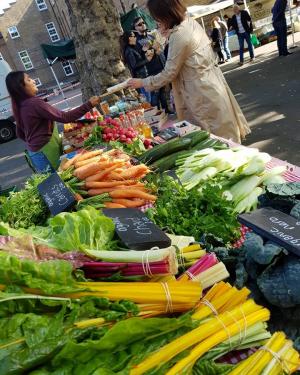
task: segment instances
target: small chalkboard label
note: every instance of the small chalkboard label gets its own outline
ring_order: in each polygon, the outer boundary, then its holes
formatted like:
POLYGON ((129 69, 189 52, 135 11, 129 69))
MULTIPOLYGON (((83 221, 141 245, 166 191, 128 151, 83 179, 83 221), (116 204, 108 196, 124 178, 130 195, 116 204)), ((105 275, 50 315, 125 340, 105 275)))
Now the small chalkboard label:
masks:
POLYGON ((269 208, 262 208, 248 214, 242 214, 238 216, 239 222, 250 228, 255 232, 265 238, 277 243, 300 257, 300 221, 280 211, 267 207, 269 208))
POLYGON ((52 215, 54 216, 64 211, 67 211, 74 206, 76 202, 74 196, 66 186, 57 173, 54 173, 38 185, 38 190, 41 196, 45 203, 48 207, 52 215))
POLYGON ((103 211, 105 215, 111 218, 114 222, 116 227, 116 231, 120 239, 129 249, 138 250, 145 250, 153 248, 151 247, 165 248, 171 246, 171 241, 167 235, 143 213, 137 209, 123 208, 125 209, 104 209, 103 211))

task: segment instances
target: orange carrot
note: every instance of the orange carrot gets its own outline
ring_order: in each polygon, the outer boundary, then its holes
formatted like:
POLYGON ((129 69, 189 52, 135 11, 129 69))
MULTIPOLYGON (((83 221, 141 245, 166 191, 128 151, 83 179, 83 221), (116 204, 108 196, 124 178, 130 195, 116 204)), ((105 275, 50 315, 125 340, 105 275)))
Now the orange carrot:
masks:
POLYGON ((100 160, 100 156, 96 156, 92 158, 91 158, 81 161, 79 161, 75 162, 75 168, 79 168, 85 165, 87 165, 94 162, 98 162, 99 164, 100 160))
POLYGON ((120 199, 126 198, 124 199, 131 198, 138 198, 143 199, 149 201, 154 201, 158 198, 157 197, 148 193, 142 191, 138 189, 117 189, 109 193, 110 197, 114 199, 117 198, 117 199, 121 198, 120 199))
POLYGON ((75 161, 79 162, 95 157, 102 154, 103 152, 103 150, 93 150, 95 151, 91 151, 85 152, 80 154, 78 159, 75 161))
MULTIPOLYGON (((110 162, 107 162, 103 163, 99 163, 99 171, 97 174, 87 177, 86 181, 88 182, 99 181, 103 178, 103 172, 108 170, 109 168, 113 168, 110 170, 114 170, 119 167, 121 163, 110 162)), ((108 173, 110 173, 109 171, 108 173)))
POLYGON ((145 205, 145 200, 141 199, 132 200, 128 199, 123 199, 119 198, 121 199, 113 199, 112 202, 114 203, 123 205, 128 208, 133 208, 140 207, 144 205, 145 205))
POLYGON ((78 179, 83 180, 88 177, 97 173, 101 168, 99 165, 99 163, 92 163, 87 165, 86 165, 79 168, 74 171, 74 177, 75 175, 78 179))
POLYGON ((67 160, 61 167, 62 170, 64 171, 71 167, 79 158, 81 156, 81 152, 80 154, 76 154, 73 158, 67 160))
POLYGON ((141 173, 145 174, 148 170, 148 167, 142 164, 141 165, 133 166, 125 170, 121 173, 121 176, 126 179, 131 179, 135 178, 135 176, 141 173))
MULTIPOLYGON (((116 187, 122 185, 136 185, 136 181, 134 180, 115 181, 93 181, 89 180, 90 177, 86 179, 85 184, 85 185, 87 189, 96 188, 105 188, 116 187)), ((96 176, 99 174, 95 175, 96 176)))
POLYGON ((75 200, 78 202, 82 201, 84 199, 79 193, 75 193, 74 196, 75 200))
POLYGON ((132 189, 139 190, 143 192, 144 190, 144 192, 146 191, 145 187, 137 185, 128 186, 122 185, 118 185, 120 186, 101 188, 91 188, 88 190, 88 194, 91 196, 99 195, 112 192, 116 190, 123 189, 121 190, 132 189))
POLYGON ((112 202, 105 202, 104 204, 106 208, 126 208, 126 206, 124 206, 124 205, 112 202))

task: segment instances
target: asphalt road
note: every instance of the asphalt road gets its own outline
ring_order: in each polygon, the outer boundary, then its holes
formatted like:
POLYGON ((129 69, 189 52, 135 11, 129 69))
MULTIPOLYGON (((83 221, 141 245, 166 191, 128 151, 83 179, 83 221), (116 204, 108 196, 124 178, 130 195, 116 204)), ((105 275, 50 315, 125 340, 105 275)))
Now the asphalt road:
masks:
MULTIPOLYGON (((300 166, 300 154, 299 150, 300 140, 300 47, 295 48, 290 56, 281 58, 277 57, 276 43, 271 43, 256 50, 257 58, 255 62, 246 64, 242 67, 237 67, 238 57, 234 58, 231 63, 222 66, 223 72, 250 125, 252 132, 243 143, 246 145, 251 145, 269 153, 273 156, 291 163, 300 166)), ((0 185, 5 187, 22 184, 31 173, 25 161, 23 154, 25 147, 24 143, 19 140, 14 140, 5 144, 0 144, 0 185)), ((75 107, 81 104, 81 92, 77 89, 67 93, 69 107, 75 107)), ((66 109, 66 104, 59 96, 49 102, 56 105, 61 109, 66 109)), ((300 32, 296 36, 296 42, 300 40, 300 32)))

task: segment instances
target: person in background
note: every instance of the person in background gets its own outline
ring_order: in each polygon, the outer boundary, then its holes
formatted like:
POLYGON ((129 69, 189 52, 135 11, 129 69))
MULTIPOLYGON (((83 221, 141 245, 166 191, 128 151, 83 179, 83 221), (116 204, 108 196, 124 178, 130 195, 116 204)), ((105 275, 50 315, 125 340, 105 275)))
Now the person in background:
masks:
POLYGON ((27 153, 34 168, 38 173, 53 172, 59 167, 59 159, 62 153, 61 142, 55 122, 67 123, 76 121, 100 102, 100 97, 91 97, 88 102, 73 110, 66 112, 61 111, 47 103, 37 96, 38 90, 34 80, 29 77, 29 75, 22 71, 15 71, 9 73, 6 78, 6 85, 12 101, 13 112, 16 122, 16 129, 17 137, 21 139, 26 143, 27 153))
POLYGON ((139 47, 145 52, 147 51, 149 44, 149 43, 153 45, 155 41, 155 37, 148 32, 147 26, 145 22, 142 17, 138 17, 134 20, 133 25, 133 30, 135 30, 137 34, 137 46, 139 47))
POLYGON ((291 54, 288 50, 287 47, 287 25, 285 15, 285 13, 287 5, 287 0, 276 0, 272 9, 272 13, 273 17, 272 18, 274 30, 277 36, 277 43, 279 56, 287 56, 291 54))
MULTIPOLYGON (((145 54, 148 61, 147 68, 149 75, 155 75, 161 73, 165 66, 166 60, 163 52, 158 54, 150 44, 149 47, 145 54)), ((168 107, 166 96, 166 91, 164 86, 159 89, 151 92, 151 105, 159 108, 160 109, 164 109, 167 113, 169 112, 168 107)))
POLYGON ((254 55, 254 51, 252 43, 250 34, 253 32, 253 28, 251 18, 249 14, 246 10, 241 10, 239 5, 235 4, 233 7, 234 14, 231 20, 232 24, 232 28, 235 30, 238 37, 239 44, 239 48, 240 60, 239 64, 243 66, 244 60, 244 41, 246 40, 248 47, 251 63, 255 59, 254 55))
POLYGON ((226 59, 227 61, 231 59, 231 53, 229 47, 228 28, 227 24, 226 22, 221 20, 220 17, 215 17, 216 20, 220 26, 220 28, 222 36, 223 48, 226 55, 226 59))
POLYGON ((218 64, 222 64, 225 63, 225 59, 223 49, 223 40, 222 36, 221 27, 218 22, 217 19, 218 18, 214 18, 211 25, 212 27, 211 37, 212 41, 212 45, 214 52, 216 52, 218 56, 219 59, 218 64))
POLYGON ((198 22, 187 16, 187 10, 183 0, 148 0, 147 6, 153 18, 158 22, 163 30, 170 30, 168 58, 164 70, 155 76, 150 76, 145 79, 130 79, 128 85, 132 88, 144 87, 148 90, 156 90, 172 82, 175 104, 178 120, 186 120, 216 135, 239 142, 250 132, 246 119, 242 113, 236 100, 225 80, 221 71, 216 64, 210 41, 202 27, 198 22))

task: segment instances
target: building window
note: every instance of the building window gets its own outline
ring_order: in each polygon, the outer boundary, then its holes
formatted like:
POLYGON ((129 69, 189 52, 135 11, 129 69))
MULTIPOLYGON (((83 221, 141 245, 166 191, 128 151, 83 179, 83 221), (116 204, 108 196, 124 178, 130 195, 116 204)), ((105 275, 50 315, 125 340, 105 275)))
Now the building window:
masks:
POLYGON ((63 62, 62 65, 62 66, 64 70, 64 72, 66 76, 70 76, 70 75, 74 74, 73 69, 70 63, 68 62, 70 61, 65 61, 67 62, 63 62))
POLYGON ((19 38, 20 36, 20 35, 16 26, 12 26, 8 28, 8 31, 10 35, 11 39, 19 38))
POLYGON ((48 9, 46 4, 45 0, 35 0, 38 8, 40 12, 41 11, 46 10, 48 9))
POLYGON ((0 53, 0 60, 4 60, 2 53, 0 53))
POLYGON ((29 56, 27 51, 25 50, 19 52, 19 56, 22 62, 25 69, 26 70, 28 70, 33 69, 33 65, 31 60, 29 56))
POLYGON ((55 26, 53 22, 51 22, 46 24, 46 28, 50 37, 50 38, 52 42, 55 42, 60 40, 60 38, 56 30, 55 26))
POLYGON ((34 80, 37 87, 42 86, 42 84, 39 78, 35 78, 32 80, 34 80))

